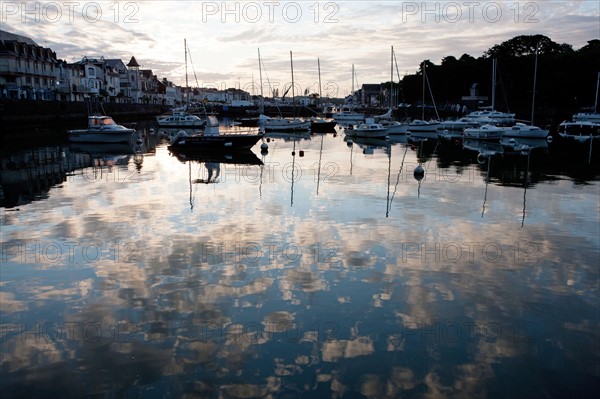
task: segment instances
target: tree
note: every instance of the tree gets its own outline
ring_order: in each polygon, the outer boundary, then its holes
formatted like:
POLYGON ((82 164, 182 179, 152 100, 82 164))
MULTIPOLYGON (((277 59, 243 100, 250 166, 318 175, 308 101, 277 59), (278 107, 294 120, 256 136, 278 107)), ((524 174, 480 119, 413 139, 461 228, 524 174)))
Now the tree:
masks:
POLYGON ((525 35, 517 36, 509 40, 504 42, 499 45, 495 45, 484 53, 484 57, 490 58, 520 57, 535 54, 539 45, 539 54, 543 55, 550 54, 561 54, 573 52, 572 46, 568 44, 559 44, 553 41, 549 38, 543 35, 525 35))

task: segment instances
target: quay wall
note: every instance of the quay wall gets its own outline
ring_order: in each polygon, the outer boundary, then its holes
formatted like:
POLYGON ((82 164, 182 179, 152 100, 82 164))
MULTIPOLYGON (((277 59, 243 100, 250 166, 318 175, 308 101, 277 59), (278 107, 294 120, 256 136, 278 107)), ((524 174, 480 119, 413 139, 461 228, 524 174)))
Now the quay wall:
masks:
MULTIPOLYGON (((32 100, 0 100, 0 126, 5 127, 42 127, 78 124, 87 126, 88 103, 84 102, 50 101, 32 100)), ((101 103, 107 115, 113 116, 119 123, 125 120, 134 120, 141 117, 158 115, 168 110, 167 106, 151 104, 101 103)))

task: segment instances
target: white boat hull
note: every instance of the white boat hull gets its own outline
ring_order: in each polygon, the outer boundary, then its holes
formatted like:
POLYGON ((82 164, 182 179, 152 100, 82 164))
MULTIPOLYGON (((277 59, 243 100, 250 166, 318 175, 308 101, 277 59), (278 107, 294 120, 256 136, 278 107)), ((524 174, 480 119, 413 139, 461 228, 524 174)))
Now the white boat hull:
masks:
POLYGON ((268 119, 264 121, 263 127, 265 131, 308 131, 311 125, 311 121, 305 121, 294 119, 268 119))
POLYGON ((496 126, 492 125, 484 125, 478 128, 469 128, 464 130, 463 135, 464 139, 475 140, 500 140, 508 129, 500 128, 496 126))
POLYGON ((80 130, 72 130, 68 132, 68 137, 70 142, 87 143, 128 143, 136 130, 130 129, 119 131, 108 131, 104 132, 98 131, 90 131, 86 129, 80 130))
POLYGON ((436 122, 422 122, 420 123, 412 123, 408 125, 408 130, 412 135, 412 133, 421 132, 425 132, 436 133, 437 129, 440 127, 440 123, 436 122))
POLYGON ((201 128, 205 125, 204 121, 196 122, 172 122, 174 123, 167 122, 163 122, 159 121, 156 123, 160 126, 158 127, 169 128, 201 128))
POLYGON ((408 124, 404 123, 399 123, 401 124, 392 124, 387 126, 388 130, 387 132, 388 134, 392 134, 405 135, 408 131, 408 124))
POLYGON ((524 138, 536 138, 545 139, 549 134, 548 130, 540 129, 514 129, 514 128, 506 131, 504 134, 505 137, 524 138))

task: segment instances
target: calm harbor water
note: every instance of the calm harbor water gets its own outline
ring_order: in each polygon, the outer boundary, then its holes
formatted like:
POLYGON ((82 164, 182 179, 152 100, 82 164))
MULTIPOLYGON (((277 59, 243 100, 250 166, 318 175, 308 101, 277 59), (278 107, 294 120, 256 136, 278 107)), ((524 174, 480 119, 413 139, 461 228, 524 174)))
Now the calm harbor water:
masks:
POLYGON ((355 140, 350 146, 341 134, 272 135, 265 156, 257 144, 249 154, 221 158, 209 155, 170 154, 165 143, 143 126, 144 140, 131 146, 58 145, 5 151, 1 159, 0 387, 5 397, 85 397, 332 398, 445 397, 528 398, 597 397, 600 373, 599 314, 600 199, 598 159, 586 148, 567 148, 560 143, 530 142, 531 150, 473 143, 416 143, 355 140), (417 180, 412 172, 421 164, 426 177, 417 180))

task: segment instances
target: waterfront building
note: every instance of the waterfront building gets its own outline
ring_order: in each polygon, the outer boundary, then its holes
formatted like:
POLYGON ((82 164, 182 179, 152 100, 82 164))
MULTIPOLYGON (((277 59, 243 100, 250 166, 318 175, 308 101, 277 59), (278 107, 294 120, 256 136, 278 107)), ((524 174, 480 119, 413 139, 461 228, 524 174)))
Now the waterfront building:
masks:
POLYGON ((0 98, 19 99, 40 99, 49 100, 54 99, 56 92, 56 68, 57 62, 56 53, 49 48, 42 47, 30 38, 0 30, 0 98))
POLYGON ((365 106, 380 106, 380 98, 382 94, 382 84, 363 84, 357 93, 361 104, 365 106))
POLYGON ((140 64, 137 61, 133 55, 127 65, 128 70, 129 90, 129 96, 134 103, 140 102, 141 94, 140 64))

